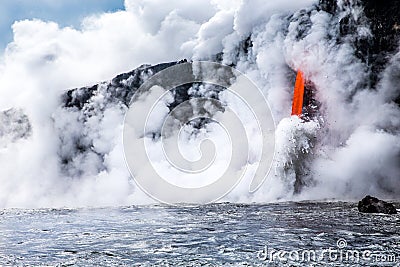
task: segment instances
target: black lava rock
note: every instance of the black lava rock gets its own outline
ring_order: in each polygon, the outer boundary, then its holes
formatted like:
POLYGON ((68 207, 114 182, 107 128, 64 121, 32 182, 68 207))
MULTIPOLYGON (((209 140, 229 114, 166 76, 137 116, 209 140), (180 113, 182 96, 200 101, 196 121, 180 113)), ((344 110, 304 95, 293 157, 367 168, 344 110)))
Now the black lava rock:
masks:
POLYGON ((386 202, 377 198, 368 195, 362 199, 358 204, 358 209, 360 212, 367 213, 378 213, 391 214, 395 214, 398 212, 397 211, 393 204, 389 203, 386 202))
MULTIPOLYGON (((341 18, 339 23, 340 27, 338 41, 351 35, 355 36, 354 43, 356 50, 356 56, 369 66, 370 70, 370 85, 373 89, 381 77, 381 73, 385 68, 390 59, 398 52, 400 37, 400 0, 390 1, 362 0, 356 1, 344 1, 344 5, 361 6, 365 16, 360 16, 354 17, 352 12, 348 12, 347 16, 341 18), (358 37, 357 30, 359 24, 369 25, 371 32, 371 36, 358 37)), ((338 0, 320 0, 317 8, 329 13, 333 16, 337 16, 340 9, 338 0)))

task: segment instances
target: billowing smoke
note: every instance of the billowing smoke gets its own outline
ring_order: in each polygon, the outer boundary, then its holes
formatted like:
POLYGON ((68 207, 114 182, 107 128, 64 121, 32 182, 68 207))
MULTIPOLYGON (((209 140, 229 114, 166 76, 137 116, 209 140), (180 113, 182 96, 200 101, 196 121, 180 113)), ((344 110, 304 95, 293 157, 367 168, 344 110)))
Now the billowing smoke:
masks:
MULTIPOLYGON (((139 0, 125 0, 126 10, 85 18, 80 29, 61 28, 55 23, 36 20, 15 22, 13 26, 14 38, 1 57, 0 72, 0 120, 0 207, 88 206, 125 205, 152 202, 150 198, 140 190, 131 178, 124 159, 122 140, 123 123, 128 96, 119 97, 118 86, 129 86, 137 80, 147 80, 154 70, 145 71, 146 65, 140 74, 119 78, 117 87, 111 80, 93 88, 89 96, 78 90, 70 96, 69 103, 82 101, 83 105, 66 103, 66 89, 87 86, 131 70, 143 64, 155 64, 186 59, 219 61, 234 66, 257 84, 268 100, 276 123, 276 144, 275 159, 269 175, 263 185, 254 193, 249 193, 248 177, 221 201, 259 202, 306 199, 355 199, 369 193, 388 198, 399 198, 400 192, 400 109, 395 100, 399 94, 400 53, 398 49, 383 66, 376 83, 369 82, 372 71, 367 60, 357 55, 357 43, 372 38, 371 26, 364 13, 362 6, 356 1, 337 1, 336 12, 327 12, 311 0, 275 2, 238 0, 234 1, 169 1, 167 6, 159 1, 139 0), (318 115, 307 122, 290 116, 294 74, 300 68, 315 87, 315 97, 319 104, 318 115), (343 33, 343 18, 348 20, 353 31, 343 33)), ((171 99, 158 109, 160 122, 167 112, 171 99)), ((193 95, 204 94, 201 87, 190 89, 193 95)), ((187 147, 191 146, 193 136, 189 134, 187 147)), ((205 137, 206 133, 199 131, 196 135, 205 137)), ((203 129, 212 129, 214 125, 208 124, 203 129)), ((225 92, 217 92, 223 100, 225 92)), ((154 128, 158 127, 155 117, 154 128)))

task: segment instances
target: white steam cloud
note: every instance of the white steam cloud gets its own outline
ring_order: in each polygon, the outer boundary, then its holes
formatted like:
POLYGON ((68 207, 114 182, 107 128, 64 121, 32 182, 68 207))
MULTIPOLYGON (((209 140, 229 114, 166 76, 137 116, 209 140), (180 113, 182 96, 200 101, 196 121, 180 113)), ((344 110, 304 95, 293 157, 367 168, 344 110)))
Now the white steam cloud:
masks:
MULTIPOLYGON (((67 89, 94 84, 135 68, 144 63, 153 64, 184 59, 215 59, 216 53, 223 52, 222 63, 236 64, 237 68, 251 78, 267 96, 277 125, 276 156, 273 168, 263 186, 254 195, 248 192, 249 179, 245 178, 243 182, 222 200, 245 202, 328 198, 355 199, 367 194, 375 194, 382 197, 394 198, 400 196, 400 108, 392 101, 398 92, 400 52, 392 59, 376 89, 360 86, 367 77, 366 65, 356 58, 350 39, 339 44, 331 37, 338 22, 331 14, 313 9, 314 0, 269 2, 244 0, 228 1, 205 0, 177 1, 125 0, 125 10, 86 18, 80 29, 60 28, 56 23, 33 20, 15 22, 13 26, 14 38, 0 58, 0 110, 19 108, 29 117, 33 133, 27 138, 0 145, 0 207, 91 206, 138 204, 152 202, 132 181, 124 161, 122 142, 122 123, 126 108, 117 104, 104 105, 105 86, 92 104, 94 110, 105 110, 100 116, 92 116, 85 123, 84 130, 78 122, 80 114, 60 108, 60 96, 67 89), (289 118, 293 83, 291 69, 301 69, 317 88, 316 97, 321 103, 321 121, 300 122, 298 118, 289 118), (60 170, 59 152, 68 155, 71 139, 62 140, 64 152, 59 150, 60 137, 81 135, 93 141, 93 152, 74 160, 71 170, 60 170), (305 187, 296 193, 296 169, 303 171, 305 187), (310 25, 303 38, 298 38, 301 21, 306 15, 310 25), (252 44, 243 51, 243 44, 249 36, 252 44), (106 156, 100 159, 98 153, 106 156)), ((370 35, 368 25, 359 25, 359 34, 370 35)), ((358 15, 362 15, 362 10, 352 6, 358 15)))

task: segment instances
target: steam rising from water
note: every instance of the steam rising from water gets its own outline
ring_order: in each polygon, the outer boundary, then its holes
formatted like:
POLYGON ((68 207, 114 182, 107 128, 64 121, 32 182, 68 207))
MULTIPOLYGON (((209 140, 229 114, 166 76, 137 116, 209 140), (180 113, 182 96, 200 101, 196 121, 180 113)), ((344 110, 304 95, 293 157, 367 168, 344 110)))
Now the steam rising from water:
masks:
MULTIPOLYGON (((196 0, 188 2, 173 1, 167 7, 149 0, 134 1, 126 0, 126 10, 87 18, 82 25, 82 29, 60 28, 54 22, 23 21, 14 23, 14 41, 8 45, 0 64, 0 110, 12 108, 22 109, 30 121, 31 135, 13 142, 2 133, 0 148, 0 207, 121 205, 152 202, 131 179, 124 160, 122 144, 122 125, 127 106, 107 100, 107 82, 99 87, 97 95, 92 98, 82 127, 82 113, 72 109, 60 108, 60 96, 66 88, 79 87, 95 83, 143 64, 186 59, 215 60, 216 53, 223 52, 222 63, 233 64, 254 81, 267 97, 277 125, 276 157, 272 171, 263 186, 255 193, 248 193, 250 177, 245 178, 224 200, 245 202, 327 198, 354 199, 369 194, 396 199, 400 194, 400 109, 393 101, 398 93, 400 52, 392 58, 376 88, 368 87, 368 66, 355 57, 353 43, 355 36, 370 36, 369 25, 361 20, 356 32, 339 42, 335 38, 339 31, 339 19, 345 15, 363 16, 363 10, 352 1, 338 1, 340 12, 335 15, 316 10, 312 5, 315 1, 283 1, 273 5, 260 1, 210 1, 196 0), (298 118, 289 118, 292 92, 294 82, 292 69, 300 68, 317 89, 316 98, 321 103, 320 115, 316 121, 300 122, 298 118), (82 145, 92 144, 92 151, 84 154, 77 153, 74 142, 79 136, 84 136, 82 145), (64 167, 59 157, 69 155, 74 160, 64 167), (250 36, 252 46, 246 45, 246 39, 250 36)), ((160 121, 165 115, 166 107, 159 107, 160 121)))

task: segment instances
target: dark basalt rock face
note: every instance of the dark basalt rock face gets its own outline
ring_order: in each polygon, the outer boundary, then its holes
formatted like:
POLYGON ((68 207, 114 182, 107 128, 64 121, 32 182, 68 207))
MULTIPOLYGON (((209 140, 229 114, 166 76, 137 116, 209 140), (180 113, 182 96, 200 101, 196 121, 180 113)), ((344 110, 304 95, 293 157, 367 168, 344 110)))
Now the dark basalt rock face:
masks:
MULTIPOLYGON (((55 123, 59 138, 59 148, 58 155, 60 159, 61 168, 64 173, 69 176, 76 177, 88 172, 80 163, 88 161, 92 167, 92 173, 97 173, 106 170, 105 162, 105 155, 111 151, 97 148, 93 142, 97 132, 102 132, 101 125, 104 120, 105 113, 109 110, 115 110, 119 115, 119 119, 123 122, 123 115, 126 111, 133 96, 142 84, 153 75, 162 70, 181 62, 172 62, 155 65, 143 65, 130 72, 118 75, 109 82, 104 82, 91 86, 73 89, 67 91, 62 95, 61 102, 61 106, 53 115, 53 119, 55 123)), ((119 126, 117 121, 113 127, 119 126)))
MULTIPOLYGON (((346 0, 344 5, 361 7, 365 16, 359 16, 355 18, 351 13, 340 19, 340 33, 339 40, 357 32, 357 26, 361 24, 368 25, 371 31, 371 35, 361 36, 356 36, 354 43, 356 50, 356 56, 358 57, 370 67, 370 86, 374 87, 378 81, 381 73, 385 68, 391 57, 398 51, 400 40, 400 1, 353 0, 346 0)), ((339 11, 338 0, 320 0, 318 8, 334 15, 339 11)))
MULTIPOLYGON (((157 73, 169 67, 187 62, 185 59, 177 62, 162 63, 157 65, 143 65, 136 69, 130 72, 118 75, 109 82, 104 82, 91 86, 68 90, 62 95, 61 106, 53 115, 54 120, 60 141, 59 155, 62 169, 68 176, 79 176, 88 170, 83 169, 81 162, 90 161, 94 167, 94 172, 99 172, 107 169, 104 164, 106 154, 111 151, 106 151, 95 146, 93 138, 97 138, 96 133, 101 133, 104 129, 101 128, 104 121, 105 113, 110 111, 118 113, 118 118, 114 123, 113 127, 117 127, 123 120, 124 115, 133 97, 143 83, 157 73)), ((208 85, 206 89, 202 83, 189 83, 177 87, 170 90, 174 100, 167 106, 171 112, 180 104, 192 98, 201 97, 218 98, 218 93, 224 88, 214 85, 208 85)), ((192 121, 189 124, 196 129, 202 128, 208 121, 203 119, 192 121)), ((150 134, 154 140, 160 138, 160 132, 155 132, 150 134)), ((219 110, 223 107, 215 107, 219 110)), ((203 112, 198 110, 192 112, 203 112)))
MULTIPOLYGON (((67 91, 62 95, 60 108, 52 115, 59 138, 59 148, 58 155, 60 159, 61 168, 64 173, 69 176, 76 177, 88 172, 80 163, 88 161, 92 169, 91 173, 97 173, 106 170, 105 162, 105 155, 110 152, 97 148, 94 143, 96 132, 102 132, 101 125, 104 119, 105 113, 109 110, 117 110, 121 121, 123 121, 123 115, 126 111, 133 96, 142 84, 153 75, 162 70, 181 62, 173 62, 154 65, 143 65, 130 72, 121 74, 117 76, 110 81, 101 83, 91 86, 73 89, 67 91)), ((117 122, 112 126, 117 127, 117 122)))
MULTIPOLYGON (((177 62, 163 63, 153 66, 145 64, 130 72, 121 74, 112 79, 110 83, 106 84, 107 88, 107 93, 105 96, 104 102, 120 102, 127 106, 138 88, 150 77, 160 71, 174 65, 181 63, 186 61, 181 61, 177 62)), ((99 87, 103 84, 97 84, 97 85, 75 89, 68 90, 63 96, 62 102, 64 107, 69 108, 74 108, 83 109, 87 103, 89 103, 92 97, 99 93, 99 87)))
POLYGON ((397 214, 397 211, 393 204, 389 203, 386 202, 377 198, 368 195, 362 199, 358 204, 358 209, 360 212, 367 213, 376 213, 393 214, 397 214))

